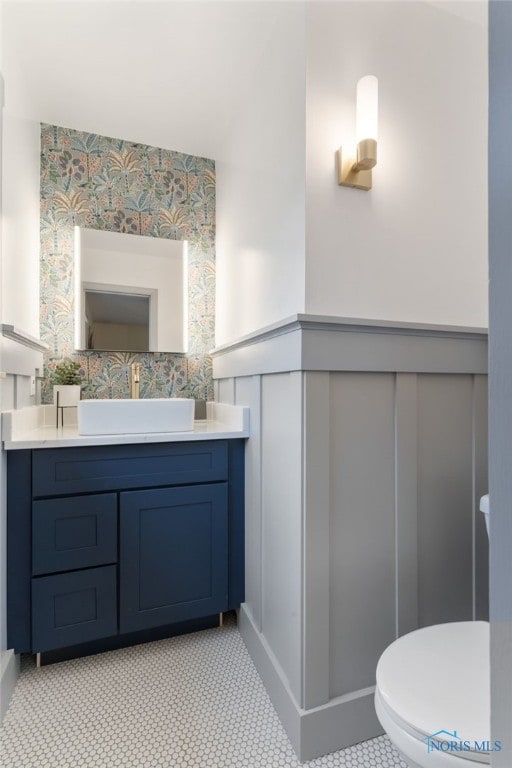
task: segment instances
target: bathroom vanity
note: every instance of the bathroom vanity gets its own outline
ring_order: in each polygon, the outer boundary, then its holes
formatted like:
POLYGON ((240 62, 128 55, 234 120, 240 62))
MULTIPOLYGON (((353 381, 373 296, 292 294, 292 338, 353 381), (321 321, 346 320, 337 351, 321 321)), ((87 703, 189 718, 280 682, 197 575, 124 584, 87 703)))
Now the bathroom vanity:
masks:
POLYGON ((55 429, 39 425, 6 439, 8 486, 8 644, 18 652, 44 653, 48 659, 85 654, 217 625, 221 613, 239 606, 244 597, 244 438, 248 436, 247 409, 240 409, 238 423, 206 422, 189 433, 80 437, 73 428, 55 429))

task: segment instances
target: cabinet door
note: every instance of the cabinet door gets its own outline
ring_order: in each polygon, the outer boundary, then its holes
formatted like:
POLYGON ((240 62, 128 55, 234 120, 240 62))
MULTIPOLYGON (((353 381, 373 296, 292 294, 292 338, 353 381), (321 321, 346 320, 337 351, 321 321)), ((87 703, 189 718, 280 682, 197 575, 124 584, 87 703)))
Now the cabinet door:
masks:
POLYGON ((219 483, 152 490, 125 492, 120 494, 120 626, 121 632, 135 631, 214 614, 227 609, 228 601, 228 500, 226 483, 219 483))

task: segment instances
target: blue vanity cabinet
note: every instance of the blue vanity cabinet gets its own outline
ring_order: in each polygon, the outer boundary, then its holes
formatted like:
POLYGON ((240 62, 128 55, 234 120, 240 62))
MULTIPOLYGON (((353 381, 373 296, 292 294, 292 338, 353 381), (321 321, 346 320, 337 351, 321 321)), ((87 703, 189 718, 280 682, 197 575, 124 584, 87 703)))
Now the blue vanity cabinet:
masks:
POLYGON ((8 645, 18 652, 67 652, 76 656, 214 626, 220 613, 238 607, 244 598, 244 439, 202 441, 8 451, 7 462, 7 541, 8 645))

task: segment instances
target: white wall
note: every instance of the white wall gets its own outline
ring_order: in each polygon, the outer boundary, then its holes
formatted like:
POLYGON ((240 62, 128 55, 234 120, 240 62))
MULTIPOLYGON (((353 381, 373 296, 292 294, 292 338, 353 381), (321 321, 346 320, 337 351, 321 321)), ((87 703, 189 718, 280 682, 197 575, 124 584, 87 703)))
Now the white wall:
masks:
POLYGON ((261 4, 260 14, 268 14, 270 36, 263 60, 248 88, 229 139, 217 162, 218 194, 217 287, 216 343, 222 344, 296 312, 403 321, 474 326, 487 326, 487 34, 484 2, 469 3, 383 2, 316 2, 307 4, 261 4), (369 72, 379 77, 379 160, 371 193, 339 187, 335 175, 335 150, 354 141, 356 80, 369 72), (307 69, 306 94, 302 77, 307 69))
MULTIPOLYGON (((307 7, 307 122, 306 311, 312 313, 394 320, 481 326, 487 326, 487 27, 423 2, 314 2, 307 7), (335 178, 335 149, 353 143, 355 116, 355 91, 357 80, 367 73, 379 77, 379 157, 371 192, 339 187, 335 178)), ((474 3, 447 4, 448 11, 462 12, 474 3)))
POLYGON ((6 106, 3 112, 2 185, 3 189, 2 234, 3 261, 2 266, 2 322, 11 324, 34 336, 39 337, 39 251, 40 243, 39 212, 40 180, 39 176, 40 158, 40 126, 37 122, 20 118, 9 112, 8 98, 8 87, 6 87, 6 106))
POLYGON ((150 0, 99 1, 91 4, 91 0, 4 0, 4 72, 17 114, 52 125, 65 126, 105 136, 126 138, 133 141, 209 158, 216 158, 231 116, 237 109, 240 96, 245 92, 267 34, 266 13, 261 13, 262 0, 235 2, 204 0, 173 2, 150 0), (113 97, 113 77, 122 62, 123 78, 117 78, 113 97), (94 55, 81 55, 93 45, 94 55))
POLYGON ((247 86, 227 142, 217 159, 217 262, 216 341, 218 345, 304 309, 305 115, 305 12, 304 3, 289 3, 260 3, 259 14, 267 17, 269 39, 253 76, 247 86))

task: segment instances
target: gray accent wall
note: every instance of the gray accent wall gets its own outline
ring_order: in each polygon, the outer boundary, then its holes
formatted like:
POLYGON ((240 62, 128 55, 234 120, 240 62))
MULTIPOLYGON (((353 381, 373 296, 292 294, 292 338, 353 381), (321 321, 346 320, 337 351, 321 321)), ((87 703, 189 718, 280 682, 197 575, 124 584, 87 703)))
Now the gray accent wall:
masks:
POLYGON ((489 420, 490 440, 490 486, 491 518, 490 522, 491 580, 490 592, 491 604, 491 737, 503 741, 503 750, 493 755, 492 768, 509 768, 512 763, 512 508, 512 228, 512 149, 511 138, 512 116, 512 45, 512 3, 492 0, 489 6, 489 112, 489 244, 490 276, 490 402, 489 420))
MULTIPOLYGON (((466 334, 461 337, 465 355, 473 356, 475 372, 467 372, 468 356, 462 372, 453 372, 453 358, 444 373, 438 347, 432 351, 429 336, 415 337, 413 355, 401 352, 400 371, 374 370, 351 371, 351 360, 337 357, 335 365, 319 353, 333 348, 333 336, 344 331, 316 328, 317 369, 223 377, 216 381, 217 396, 251 407, 251 429, 246 462, 246 600, 240 615, 240 629, 300 760, 308 760, 381 733, 373 705, 376 665, 381 653, 397 637, 416 628, 435 623, 487 617, 487 542, 478 499, 487 489, 487 377, 482 370, 482 334, 473 339, 474 348, 468 351, 466 334), (409 371, 423 346, 423 372, 409 371)), ((371 343, 388 345, 387 334, 375 334, 371 343)), ((293 350, 298 342, 292 333, 286 335, 293 350)), ((254 349, 256 360, 261 361, 260 350, 254 349)))

